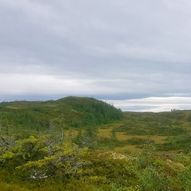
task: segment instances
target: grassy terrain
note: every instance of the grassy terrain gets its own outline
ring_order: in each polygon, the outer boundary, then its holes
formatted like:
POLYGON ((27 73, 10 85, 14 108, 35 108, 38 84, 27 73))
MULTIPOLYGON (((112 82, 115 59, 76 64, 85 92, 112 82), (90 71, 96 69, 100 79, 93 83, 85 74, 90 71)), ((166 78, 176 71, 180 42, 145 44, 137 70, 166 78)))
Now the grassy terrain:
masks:
POLYGON ((191 111, 176 111, 160 113, 141 113, 127 112, 123 113, 119 110, 103 102, 90 98, 68 97, 57 101, 37 102, 22 102, 0 103, 0 191, 40 191, 44 190, 49 191, 95 191, 173 191, 191 191, 191 111))

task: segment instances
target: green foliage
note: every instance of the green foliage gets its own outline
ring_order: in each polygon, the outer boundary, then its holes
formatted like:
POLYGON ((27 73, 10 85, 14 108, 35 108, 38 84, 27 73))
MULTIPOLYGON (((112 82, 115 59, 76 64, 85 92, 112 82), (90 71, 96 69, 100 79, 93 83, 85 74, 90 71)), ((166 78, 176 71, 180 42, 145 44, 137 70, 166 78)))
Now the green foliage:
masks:
POLYGON ((20 102, 0 103, 0 125, 2 128, 0 129, 1 133, 8 134, 6 135, 16 133, 20 130, 20 132, 26 131, 31 133, 36 131, 39 132, 43 130, 46 131, 53 131, 64 128, 71 128, 69 127, 77 128, 81 127, 94 126, 111 122, 122 119, 123 116, 121 111, 106 103, 92 98, 74 97, 68 97, 57 101, 37 102, 20 102))
POLYGON ((0 190, 3 191, 70 191, 178 191, 187 191, 191 190, 191 156, 190 151, 191 115, 191 111, 177 111, 162 113, 124 113, 103 102, 90 98, 67 97, 56 101, 38 102, 20 102, 4 103, 0 104, 0 190), (138 149, 137 153, 132 151, 129 148, 138 149), (73 131, 76 136, 70 136, 73 131))
POLYGON ((158 169, 156 169, 152 167, 148 167, 144 169, 140 176, 140 183, 142 190, 147 191, 168 191, 168 180, 165 175, 165 174, 159 172, 158 169))
POLYGON ((182 172, 180 172, 179 177, 181 181, 181 183, 185 191, 190 191, 191 189, 191 166, 189 166, 182 172))
POLYGON ((190 152, 191 150, 191 134, 189 133, 187 134, 174 137, 169 137, 166 143, 160 146, 159 148, 162 150, 181 150, 186 152, 190 152))
POLYGON ((1 166, 3 168, 13 169, 12 170, 16 169, 21 176, 23 177, 35 179, 42 179, 54 176, 60 176, 64 177, 73 176, 77 173, 79 168, 83 165, 79 158, 81 153, 80 152, 81 150, 77 148, 78 147, 72 144, 73 143, 56 144, 47 139, 47 137, 38 137, 30 136, 30 137, 22 140, 16 141, 15 146, 11 148, 0 156, 1 166))
POLYGON ((128 134, 135 135, 161 135, 174 136, 187 133, 185 127, 184 129, 185 123, 185 119, 186 113, 182 111, 181 116, 180 116, 175 113, 134 113, 129 112, 125 113, 125 118, 126 118, 124 122, 120 127, 115 130, 118 132, 124 132, 128 134))

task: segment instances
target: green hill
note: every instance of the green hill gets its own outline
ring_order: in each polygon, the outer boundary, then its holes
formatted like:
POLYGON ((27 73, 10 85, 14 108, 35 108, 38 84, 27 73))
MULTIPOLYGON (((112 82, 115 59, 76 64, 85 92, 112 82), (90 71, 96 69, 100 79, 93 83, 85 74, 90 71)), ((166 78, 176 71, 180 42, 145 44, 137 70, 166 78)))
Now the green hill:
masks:
POLYGON ((0 123, 1 129, 5 132, 9 130, 17 129, 30 130, 48 130, 56 128, 61 126, 67 128, 73 127, 74 128, 90 126, 94 126, 111 122, 118 120, 122 118, 122 113, 121 111, 106 103, 92 98, 82 97, 67 97, 56 101, 34 102, 25 101, 5 102, 0 104, 0 123))

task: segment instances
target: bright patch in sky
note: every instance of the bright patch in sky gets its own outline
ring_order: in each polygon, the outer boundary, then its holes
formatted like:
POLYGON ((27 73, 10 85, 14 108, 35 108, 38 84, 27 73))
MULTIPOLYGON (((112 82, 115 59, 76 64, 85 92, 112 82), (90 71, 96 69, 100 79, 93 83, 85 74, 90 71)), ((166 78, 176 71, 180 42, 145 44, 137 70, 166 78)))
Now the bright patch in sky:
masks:
POLYGON ((170 111, 175 109, 178 110, 191 110, 191 97, 151 97, 147 98, 138 99, 120 100, 109 100, 105 101, 113 105, 118 108, 123 109, 121 110, 125 111, 147 112, 153 112, 170 111))

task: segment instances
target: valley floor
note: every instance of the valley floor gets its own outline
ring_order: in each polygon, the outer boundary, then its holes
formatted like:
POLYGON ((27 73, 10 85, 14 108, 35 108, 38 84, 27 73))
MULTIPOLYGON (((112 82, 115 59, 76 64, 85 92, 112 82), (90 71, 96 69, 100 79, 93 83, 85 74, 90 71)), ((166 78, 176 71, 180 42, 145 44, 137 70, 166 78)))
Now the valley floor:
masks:
POLYGON ((123 119, 108 124, 90 127, 66 129, 62 131, 33 133, 30 135, 2 135, 0 142, 1 146, 0 155, 0 191, 64 191, 157 191, 191 191, 191 112, 178 112, 161 113, 157 114, 149 113, 125 113, 123 119))

